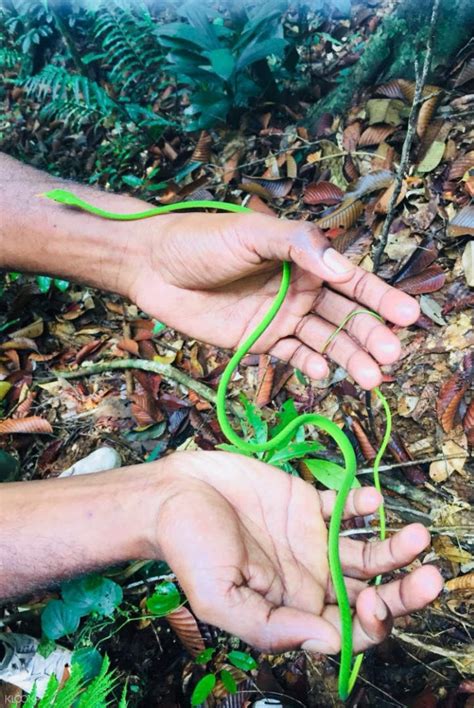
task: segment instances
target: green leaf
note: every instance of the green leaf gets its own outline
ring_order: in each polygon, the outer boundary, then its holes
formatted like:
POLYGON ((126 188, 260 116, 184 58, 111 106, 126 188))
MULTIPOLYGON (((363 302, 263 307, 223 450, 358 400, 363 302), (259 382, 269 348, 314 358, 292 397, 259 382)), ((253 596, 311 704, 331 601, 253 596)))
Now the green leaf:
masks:
POLYGON ((85 648, 75 649, 72 655, 71 666, 79 665, 81 670, 81 675, 85 682, 88 682, 95 678, 99 673, 103 662, 103 658, 97 649, 93 647, 83 647, 85 648))
POLYGON ((70 285, 69 281, 55 278, 53 282, 54 282, 54 286, 62 292, 64 292, 68 289, 70 285))
POLYGON ((244 68, 262 59, 266 59, 268 56, 273 54, 278 56, 282 55, 287 44, 286 39, 272 38, 260 42, 254 41, 247 45, 238 58, 236 64, 236 70, 240 71, 244 68))
POLYGON ((163 323, 159 321, 155 321, 152 332, 153 335, 157 335, 165 329, 166 329, 166 325, 163 323))
POLYGON ((299 442, 291 443, 282 448, 277 450, 266 460, 269 464, 276 465, 289 461, 289 460, 301 458, 310 453, 323 449, 323 446, 319 443, 315 441, 303 441, 299 442))
POLYGON ((82 613, 75 608, 65 604, 62 600, 51 600, 44 609, 41 616, 41 625, 43 634, 49 639, 55 640, 67 635, 71 634, 77 630, 82 613))
POLYGON ((241 402, 244 407, 247 420, 253 429, 254 437, 257 443, 263 443, 267 441, 268 437, 268 423, 263 419, 261 411, 252 403, 248 400, 244 394, 240 394, 240 398, 241 402))
POLYGON ((205 675, 196 685, 193 691, 191 698, 191 706, 197 706, 203 703, 211 693, 215 686, 216 682, 216 678, 215 674, 211 673, 205 675))
POLYGON ((165 581, 156 586, 153 594, 146 600, 146 607, 151 614, 159 616, 165 616, 179 607, 181 603, 181 597, 178 588, 171 582, 165 581))
MULTIPOLYGON (((304 463, 314 477, 322 484, 329 489, 339 490, 347 473, 345 469, 338 464, 328 460, 316 459, 305 459, 304 463)), ((359 481, 355 478, 350 488, 357 488, 361 486, 359 481)))
POLYGON ((65 583, 61 586, 61 592, 64 602, 69 606, 84 615, 95 612, 103 616, 110 616, 121 602, 123 598, 123 592, 121 587, 115 582, 107 578, 99 576, 90 576, 65 583))
POLYGON ((231 694, 235 694, 237 691, 237 684, 234 678, 231 673, 225 669, 220 670, 220 678, 223 684, 227 691, 231 694))
POLYGON ((229 49, 224 48, 222 49, 217 49, 210 51, 204 52, 204 55, 208 58, 215 73, 224 80, 229 80, 233 72, 235 65, 234 57, 229 49))
POLYGON ((0 482, 13 481, 17 478, 20 468, 19 460, 2 449, 0 449, 0 482))
POLYGON ((132 174, 122 175, 122 181, 129 186, 135 188, 142 186, 144 180, 132 174))
POLYGON ((208 663, 211 659, 216 650, 214 647, 209 647, 204 650, 195 657, 194 661, 198 664, 204 664, 208 663))
POLYGON ((234 650, 230 652, 227 656, 228 661, 237 668, 243 671, 251 671, 257 668, 258 666, 257 662, 248 654, 244 652, 234 650))
POLYGON ((49 291, 53 279, 50 277, 46 276, 42 276, 38 275, 40 276, 36 276, 36 281, 38 285, 39 289, 41 293, 45 294, 49 291))
POLYGON ((166 422, 162 420, 162 422, 149 426, 145 429, 139 430, 128 431, 124 436, 127 440, 132 441, 143 441, 155 439, 159 438, 164 432, 166 428, 166 422))

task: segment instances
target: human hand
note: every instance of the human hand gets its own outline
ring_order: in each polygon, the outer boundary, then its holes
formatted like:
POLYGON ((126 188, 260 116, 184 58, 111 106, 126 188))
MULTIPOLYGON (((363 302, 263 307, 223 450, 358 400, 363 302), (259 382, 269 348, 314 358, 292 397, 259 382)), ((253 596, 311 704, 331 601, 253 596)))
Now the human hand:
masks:
MULTIPOLYGON (((291 286, 287 297, 277 317, 256 344, 254 351, 267 352, 291 364, 315 379, 327 376, 328 366, 321 353, 332 332, 351 311, 364 307, 374 309, 386 320, 404 326, 415 322, 420 311, 415 300, 353 264, 334 250, 318 228, 308 222, 281 220, 262 214, 184 214, 180 213, 135 224, 142 257, 129 295, 142 309, 190 336, 224 347, 237 348, 263 318, 278 290, 281 278, 281 261, 288 260, 294 263, 291 286)), ((379 364, 393 363, 400 355, 400 343, 389 328, 369 315, 356 315, 327 347, 328 356, 342 366, 364 388, 370 389, 382 382, 379 364)))
MULTIPOLYGON (((339 609, 336 605, 328 568, 326 522, 330 517, 335 498, 335 492, 318 492, 305 482, 258 461, 229 453, 228 452, 177 453, 160 461, 160 479, 166 491, 149 541, 157 546, 156 555, 166 560, 176 574, 194 611, 201 620, 220 627, 263 651, 276 652, 299 648, 330 654, 340 651, 339 609)), ((385 541, 369 543, 343 538, 340 543, 341 561, 351 605, 354 609, 353 631, 354 651, 358 653, 382 641, 391 629, 392 619, 423 608, 439 594, 443 583, 439 573, 433 566, 424 566, 376 588, 366 585, 375 576, 391 572, 410 563, 429 544, 429 534, 421 524, 411 524, 385 541)), ((382 500, 376 489, 364 488, 350 492, 346 510, 346 518, 375 512, 382 500)))

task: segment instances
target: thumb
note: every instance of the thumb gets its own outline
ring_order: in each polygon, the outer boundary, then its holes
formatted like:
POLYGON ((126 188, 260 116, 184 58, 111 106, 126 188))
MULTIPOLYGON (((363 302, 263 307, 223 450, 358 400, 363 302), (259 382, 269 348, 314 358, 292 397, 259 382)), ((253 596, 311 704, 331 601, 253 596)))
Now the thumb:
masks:
POLYGON ((268 260, 291 261, 303 269, 326 281, 339 283, 348 281, 354 275, 355 267, 349 260, 332 248, 329 242, 318 227, 308 222, 279 219, 262 214, 242 215, 240 223, 242 231, 239 235, 241 241, 245 246, 262 260, 268 260))

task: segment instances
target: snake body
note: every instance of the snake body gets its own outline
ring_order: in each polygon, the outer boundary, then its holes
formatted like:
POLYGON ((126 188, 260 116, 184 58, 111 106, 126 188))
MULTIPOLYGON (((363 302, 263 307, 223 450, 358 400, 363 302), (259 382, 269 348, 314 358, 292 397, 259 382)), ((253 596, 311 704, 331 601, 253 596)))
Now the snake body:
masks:
MULTIPOLYGON (((336 499, 329 526, 328 543, 328 559, 330 572, 340 613, 341 633, 341 651, 338 687, 340 697, 343 701, 348 697, 356 681, 364 654, 359 654, 353 663, 352 614, 339 554, 339 537, 344 507, 356 473, 356 457, 349 438, 335 423, 321 415, 310 413, 300 415, 291 421, 274 437, 263 443, 256 443, 243 440, 233 429, 227 417, 225 405, 229 383, 240 362, 267 328, 281 308, 289 289, 291 277, 291 264, 284 261, 280 288, 270 308, 260 323, 233 355, 222 374, 217 393, 217 415, 220 426, 227 439, 243 453, 255 453, 271 451, 289 442, 301 426, 313 426, 322 430, 333 439, 344 459, 345 475, 336 499)), ((91 205, 70 192, 58 188, 42 195, 57 202, 84 210, 101 218, 124 221, 142 219, 176 211, 206 208, 230 212, 249 213, 250 209, 232 203, 197 200, 156 207, 138 213, 124 214, 107 211, 91 205)), ((381 492, 378 468, 389 440, 391 429, 391 415, 387 401, 379 389, 373 390, 381 401, 386 417, 385 433, 374 462, 374 485, 381 492)), ((379 509, 381 539, 385 539, 385 518, 383 504, 379 509)), ((355 311, 340 324, 326 344, 338 333, 350 318, 362 311, 355 311)), ((375 581, 377 585, 382 579, 378 576, 375 581)))

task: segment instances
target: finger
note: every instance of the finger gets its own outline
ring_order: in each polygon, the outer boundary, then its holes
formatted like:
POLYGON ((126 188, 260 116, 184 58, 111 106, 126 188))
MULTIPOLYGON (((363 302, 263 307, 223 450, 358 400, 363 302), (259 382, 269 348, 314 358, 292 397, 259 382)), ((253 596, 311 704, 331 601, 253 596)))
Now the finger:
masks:
POLYGON ((279 340, 276 345, 268 352, 283 361, 289 362, 293 367, 298 369, 311 378, 316 380, 323 378, 328 375, 329 369, 324 357, 302 343, 297 339, 293 337, 290 337, 279 340))
POLYGON ((308 641, 315 642, 318 648, 314 650, 323 653, 336 653, 340 647, 338 633, 333 625, 315 614, 284 606, 277 607, 269 602, 261 595, 244 586, 235 587, 226 595, 225 602, 222 597, 209 599, 205 608, 197 606, 194 608, 201 620, 216 625, 262 651, 273 653, 292 650, 298 648, 308 641))
MULTIPOLYGON (((357 599, 361 592, 368 588, 367 583, 361 580, 345 577, 344 580, 349 601, 351 607, 355 606, 357 599)), ((337 599, 333 584, 331 579, 328 580, 328 585, 325 597, 325 601, 326 605, 337 605, 337 599)))
MULTIPOLYGON (((376 318, 368 314, 359 314, 352 317, 343 328, 356 338, 362 345, 369 352, 382 364, 391 364, 399 358, 401 350, 399 339, 382 323, 376 318)), ((322 287, 314 311, 326 321, 338 326, 354 311, 360 310, 360 306, 350 300, 327 289, 322 287)))
POLYGON ((396 324, 404 326, 410 325, 418 319, 420 312, 419 306, 415 299, 397 289, 393 288, 376 276, 358 267, 354 271, 351 278, 343 283, 335 284, 334 289, 346 296, 376 311, 384 318, 396 324))
POLYGON ((279 219, 261 214, 244 215, 237 222, 239 230, 238 240, 245 245, 248 250, 261 261, 266 260, 292 261, 305 270, 322 279, 332 283, 340 283, 351 279, 356 267, 346 258, 331 247, 329 242, 324 236, 319 228, 308 222, 279 219))
POLYGON ((386 540, 373 542, 364 542, 343 538, 340 544, 340 558, 344 574, 350 577, 362 579, 369 579, 379 574, 383 574, 404 566, 413 561, 421 551, 429 545, 430 539, 430 534, 424 526, 418 523, 409 525, 386 540))
POLYGON ((407 575, 403 579, 381 586, 376 590, 372 587, 361 592, 356 603, 356 616, 353 623, 353 632, 354 652, 359 653, 383 640, 391 628, 392 618, 403 616, 422 609, 431 603, 441 592, 443 585, 443 579, 438 570, 432 566, 424 566, 407 575), (384 608, 386 613, 385 619, 383 618, 384 608))
POLYGON ((327 355, 346 370, 363 388, 371 389, 380 384, 382 379, 380 368, 371 356, 367 353, 345 332, 340 332, 333 340, 329 341, 336 328, 321 318, 314 315, 308 315, 301 320, 295 335, 307 346, 319 352, 325 351, 327 355))
MULTIPOLYGON (((343 519, 349 519, 358 516, 362 516, 373 513, 377 510, 383 501, 382 495, 373 487, 364 488, 352 490, 349 494, 345 505, 343 519)), ((322 513, 324 519, 329 520, 332 514, 337 496, 337 493, 333 491, 325 491, 320 493, 322 513)))

